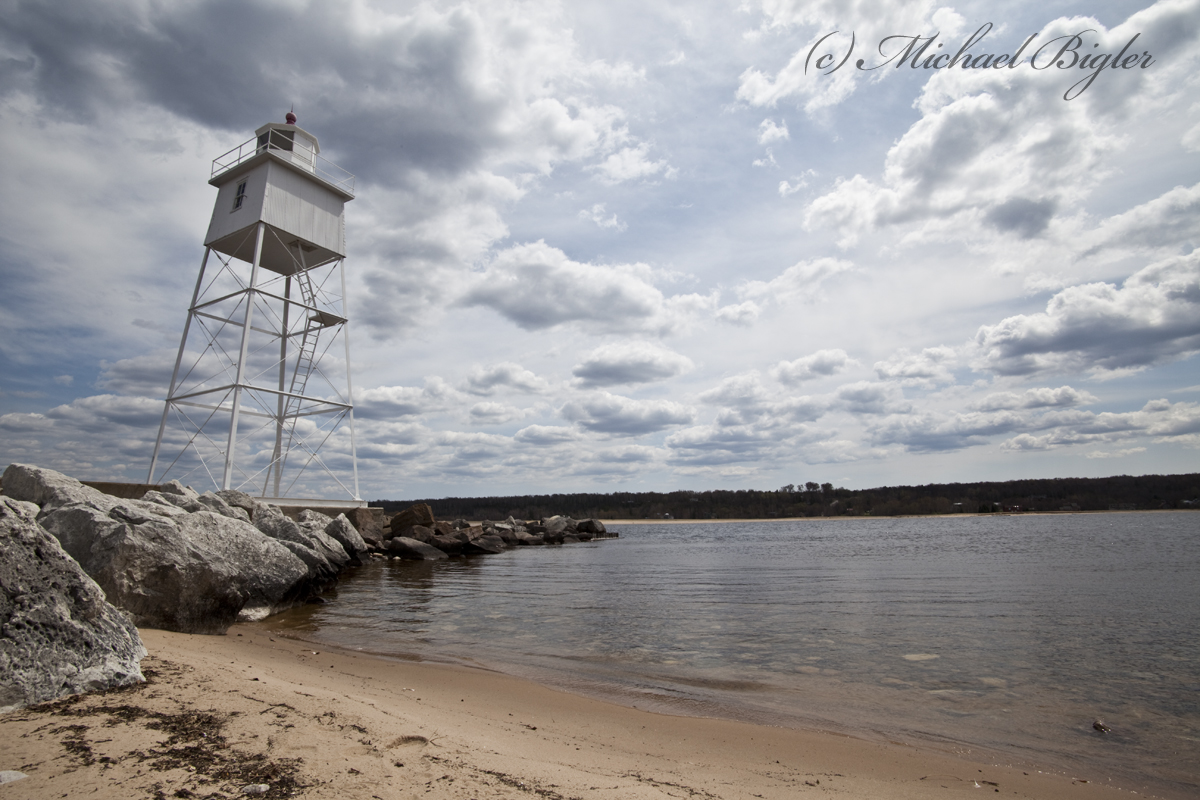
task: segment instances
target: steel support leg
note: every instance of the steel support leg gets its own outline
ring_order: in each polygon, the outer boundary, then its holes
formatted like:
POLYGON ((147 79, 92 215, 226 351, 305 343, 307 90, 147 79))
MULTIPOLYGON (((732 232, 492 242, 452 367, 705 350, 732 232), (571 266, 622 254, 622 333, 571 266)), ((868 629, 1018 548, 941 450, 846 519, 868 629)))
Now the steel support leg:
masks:
POLYGON ((186 345, 191 323, 203 281, 211 248, 206 247, 203 255, 198 277, 194 290, 172 375, 162 417, 155 444, 147 480, 149 484, 154 484, 154 475, 172 400, 176 387, 177 379, 186 345))
POLYGON ((266 498, 273 472, 274 476, 274 496, 279 497, 282 467, 282 443, 286 403, 284 394, 286 382, 287 362, 287 348, 289 333, 290 294, 293 279, 289 275, 285 280, 284 299, 281 328, 280 357, 279 367, 276 430, 276 437, 273 451, 272 468, 268 470, 267 480, 264 484, 263 495, 266 498))
POLYGON ((350 406, 348 413, 349 419, 351 442, 351 455, 353 474, 354 500, 361 500, 359 485, 356 455, 356 451, 351 370, 349 320, 344 261, 343 259, 338 266, 341 282, 342 308, 342 317, 346 320, 343 324, 343 332, 346 355, 347 402, 350 406))
POLYGON ((265 226, 261 221, 257 223, 255 248, 250 281, 246 294, 246 307, 243 324, 241 341, 234 388, 230 427, 221 489, 230 489, 237 435, 242 388, 244 384, 245 364, 247 359, 253 312, 254 298, 258 283, 258 276, 265 226))

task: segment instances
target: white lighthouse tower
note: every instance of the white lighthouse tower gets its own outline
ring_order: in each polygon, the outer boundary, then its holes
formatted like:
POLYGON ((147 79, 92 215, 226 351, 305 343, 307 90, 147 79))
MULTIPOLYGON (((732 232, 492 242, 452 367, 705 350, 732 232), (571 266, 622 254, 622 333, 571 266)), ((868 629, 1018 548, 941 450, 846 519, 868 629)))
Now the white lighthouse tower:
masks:
POLYGON ((269 123, 256 130, 255 137, 214 160, 209 184, 219 189, 205 241, 205 250, 177 357, 150 468, 149 483, 177 478, 186 483, 238 489, 269 499, 317 499, 323 506, 363 505, 358 492, 344 271, 345 245, 344 204, 354 197, 354 176, 322 158, 317 138, 296 125, 296 116, 289 111, 285 123, 269 123))

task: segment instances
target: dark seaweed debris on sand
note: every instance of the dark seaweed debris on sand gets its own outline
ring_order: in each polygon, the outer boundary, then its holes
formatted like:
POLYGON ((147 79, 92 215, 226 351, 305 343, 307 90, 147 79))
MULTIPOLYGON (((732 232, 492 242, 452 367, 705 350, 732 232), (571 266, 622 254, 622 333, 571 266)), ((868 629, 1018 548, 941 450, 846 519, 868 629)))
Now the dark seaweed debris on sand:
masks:
MULTIPOLYGON (((71 720, 96 720, 105 728, 123 724, 136 725, 167 735, 154 747, 129 751, 123 757, 96 756, 85 735, 100 726, 74 722, 49 728, 47 732, 59 736, 62 747, 84 767, 99 763, 102 767, 131 759, 155 772, 184 771, 186 779, 158 781, 148 788, 148 797, 156 799, 199 797, 192 789, 205 786, 204 796, 212 798, 240 798, 243 785, 266 784, 271 788, 261 797, 272 798, 295 797, 308 785, 299 777, 300 759, 272 759, 261 753, 246 752, 230 745, 223 731, 231 715, 215 711, 184 710, 171 713, 146 708, 137 703, 137 696, 154 683, 158 676, 155 670, 144 670, 148 683, 85 695, 79 695, 28 707, 24 714, 41 714, 71 720)), ((164 662, 163 667, 169 670, 175 666, 164 662)))

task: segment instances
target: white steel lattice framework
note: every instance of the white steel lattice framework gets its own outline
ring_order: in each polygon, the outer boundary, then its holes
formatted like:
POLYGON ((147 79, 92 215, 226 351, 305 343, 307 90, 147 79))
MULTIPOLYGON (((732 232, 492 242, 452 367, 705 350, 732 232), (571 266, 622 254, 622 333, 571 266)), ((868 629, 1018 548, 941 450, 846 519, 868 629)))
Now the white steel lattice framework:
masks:
POLYGON ((214 161, 212 184, 221 188, 187 317, 154 450, 148 480, 152 484, 175 478, 187 483, 237 489, 268 499, 317 499, 325 505, 362 505, 358 487, 344 265, 343 203, 352 197, 353 177, 320 159, 315 138, 296 127, 291 114, 287 124, 263 126, 255 139, 214 161))

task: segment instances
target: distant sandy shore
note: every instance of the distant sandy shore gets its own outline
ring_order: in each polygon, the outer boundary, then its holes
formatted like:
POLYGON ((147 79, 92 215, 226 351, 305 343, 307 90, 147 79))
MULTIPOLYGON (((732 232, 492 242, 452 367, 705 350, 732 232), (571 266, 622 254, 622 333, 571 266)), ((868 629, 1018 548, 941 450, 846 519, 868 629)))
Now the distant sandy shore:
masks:
POLYGON ((58 798, 278 797, 391 799, 396 798, 656 799, 677 798, 976 798, 996 794, 1026 798, 1118 798, 1129 794, 1074 776, 994 764, 979 754, 956 755, 826 733, 755 726, 731 721, 667 716, 575 696, 493 672, 462 667, 386 660, 361 654, 331 651, 274 635, 269 622, 233 627, 227 636, 197 636, 142 630, 150 656, 142 662, 151 680, 143 686, 49 704, 0 716, 0 770, 19 770, 29 777, 0 786, 0 800, 58 798), (264 795, 242 794, 245 786, 270 786, 264 795))

